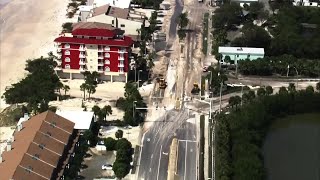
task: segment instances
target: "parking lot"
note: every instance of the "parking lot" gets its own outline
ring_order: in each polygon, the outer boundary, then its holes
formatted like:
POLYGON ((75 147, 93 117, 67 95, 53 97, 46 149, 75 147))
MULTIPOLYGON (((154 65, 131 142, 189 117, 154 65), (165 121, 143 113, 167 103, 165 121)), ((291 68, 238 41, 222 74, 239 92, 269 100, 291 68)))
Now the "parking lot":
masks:
POLYGON ((102 165, 107 164, 113 164, 113 163, 115 160, 115 154, 112 153, 114 152, 106 152, 102 153, 97 151, 94 149, 90 149, 89 152, 92 156, 85 158, 83 163, 88 167, 84 169, 83 169, 80 174, 82 176, 86 179, 91 180, 97 177, 106 177, 114 175, 112 170, 102 170, 102 165))

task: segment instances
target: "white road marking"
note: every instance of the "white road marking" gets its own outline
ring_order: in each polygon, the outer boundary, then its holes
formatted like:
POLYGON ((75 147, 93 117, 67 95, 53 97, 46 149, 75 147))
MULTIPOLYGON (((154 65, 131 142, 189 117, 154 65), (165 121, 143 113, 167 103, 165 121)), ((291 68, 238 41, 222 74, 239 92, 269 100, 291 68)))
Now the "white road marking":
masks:
POLYGON ((162 146, 161 144, 160 153, 159 162, 158 166, 157 179, 158 180, 159 178, 160 165, 161 161, 161 157, 162 153, 161 155, 162 150, 162 146))
POLYGON ((151 172, 151 168, 149 168, 149 172, 151 172))
POLYGON ((150 138, 147 138, 147 142, 150 142, 150 138))
POLYGON ((190 149, 190 152, 193 152, 193 149, 190 149))
POLYGON ((151 158, 153 158, 153 154, 152 153, 151 158))
POLYGON ((163 152, 164 155, 168 155, 168 153, 163 152))
POLYGON ((187 162, 186 164, 187 160, 187 145, 188 141, 186 141, 186 148, 185 152, 186 150, 185 155, 185 165, 184 176, 184 180, 186 180, 186 176, 187 162))
POLYGON ((177 141, 187 142, 191 142, 196 143, 198 141, 190 140, 179 140, 177 141))

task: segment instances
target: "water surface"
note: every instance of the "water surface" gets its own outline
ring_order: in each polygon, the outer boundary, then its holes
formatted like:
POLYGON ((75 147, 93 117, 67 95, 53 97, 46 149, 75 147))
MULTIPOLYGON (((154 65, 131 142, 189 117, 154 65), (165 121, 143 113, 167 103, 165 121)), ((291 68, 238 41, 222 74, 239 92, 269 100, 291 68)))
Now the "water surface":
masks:
POLYGON ((290 116, 276 121, 271 127, 270 131, 267 136, 263 149, 264 149, 265 166, 267 170, 268 180, 320 180, 320 114, 303 114, 305 115, 290 116))

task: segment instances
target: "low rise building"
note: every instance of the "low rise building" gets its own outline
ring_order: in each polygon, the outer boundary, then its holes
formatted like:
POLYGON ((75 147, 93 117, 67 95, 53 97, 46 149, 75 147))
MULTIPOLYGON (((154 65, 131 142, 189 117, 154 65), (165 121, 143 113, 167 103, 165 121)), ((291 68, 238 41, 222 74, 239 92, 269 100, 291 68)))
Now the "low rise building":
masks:
POLYGON ((264 56, 264 48, 259 48, 241 47, 221 47, 221 45, 218 49, 218 51, 222 56, 221 62, 224 63, 225 61, 226 56, 229 56, 231 61, 234 61, 234 64, 238 64, 236 63, 240 60, 244 60, 248 59, 251 60, 255 60, 259 58, 263 58, 264 56))
POLYGON ((94 24, 99 27, 93 27, 83 22, 82 25, 74 25, 78 27, 73 29, 72 33, 64 33, 53 41, 56 42, 58 56, 57 57, 57 66, 55 69, 59 77, 63 78, 78 79, 84 79, 82 72, 88 71, 92 72, 95 71, 101 74, 100 79, 107 81, 116 81, 127 82, 127 74, 129 66, 128 62, 131 52, 131 47, 134 41, 130 37, 123 35, 123 32, 117 29, 110 30, 100 24, 94 24))
POLYGON ((95 120, 94 117, 94 113, 89 111, 71 111, 61 110, 57 110, 56 113, 58 115, 69 120, 74 123, 75 123, 74 129, 78 130, 80 133, 81 134, 87 130, 89 130, 93 121, 95 120))
POLYGON ((0 159, 0 180, 7 180, 12 179, 19 180, 23 179, 38 180, 46 180, 59 179, 63 178, 64 169, 68 165, 70 156, 73 152, 75 145, 78 140, 79 134, 74 128, 74 123, 50 111, 48 111, 20 121, 11 139, 6 146, 6 151, 1 154, 0 159))

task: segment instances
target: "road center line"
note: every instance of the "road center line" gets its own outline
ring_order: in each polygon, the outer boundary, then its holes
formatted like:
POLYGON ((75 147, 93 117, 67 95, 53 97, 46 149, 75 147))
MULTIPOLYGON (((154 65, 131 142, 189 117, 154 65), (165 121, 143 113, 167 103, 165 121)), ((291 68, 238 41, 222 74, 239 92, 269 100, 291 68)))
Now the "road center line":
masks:
POLYGON ((157 179, 158 180, 159 178, 160 165, 161 161, 162 151, 162 144, 161 146, 160 151, 159 155, 160 154, 158 166, 157 179))

